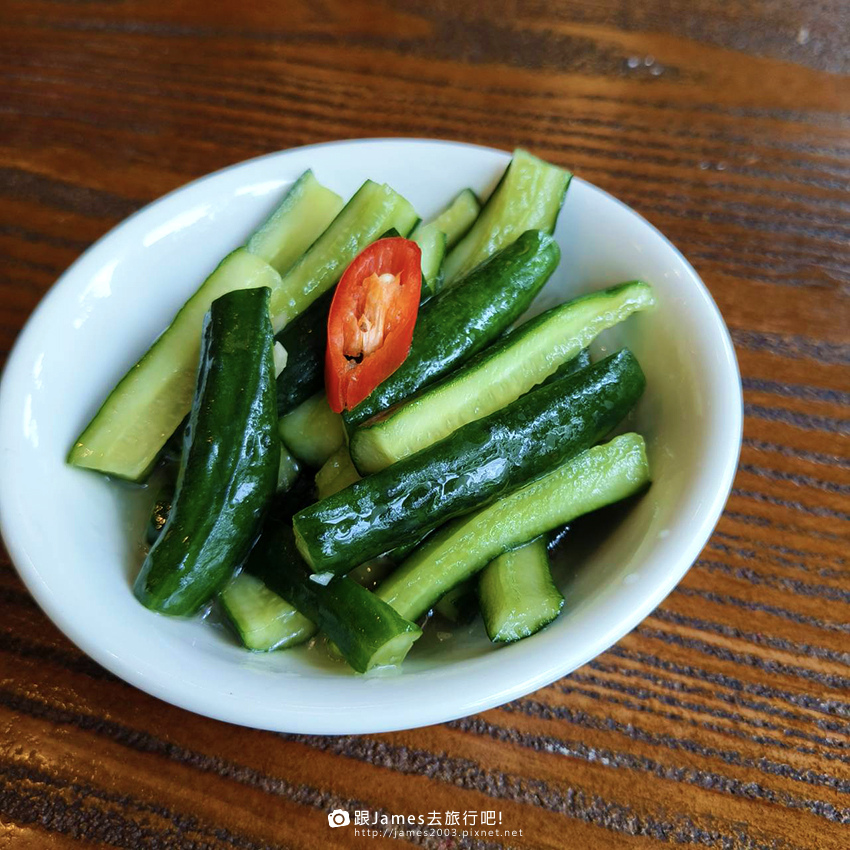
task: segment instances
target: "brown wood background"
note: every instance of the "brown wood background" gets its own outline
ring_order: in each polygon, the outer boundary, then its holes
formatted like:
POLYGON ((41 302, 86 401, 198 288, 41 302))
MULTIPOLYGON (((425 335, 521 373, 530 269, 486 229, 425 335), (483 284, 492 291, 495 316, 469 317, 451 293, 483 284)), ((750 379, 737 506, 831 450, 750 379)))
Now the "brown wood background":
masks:
POLYGON ((7 561, 0 567, 0 848, 223 848, 397 846, 391 839, 354 839, 352 829, 328 830, 325 813, 334 805, 389 813, 497 809, 522 838, 419 843, 429 847, 653 848, 664 844, 719 848, 845 848, 850 846, 850 715, 848 537, 850 352, 848 295, 850 136, 847 124, 850 9, 845 1, 553 0, 430 0, 244 0, 239 4, 185 0, 3 0, 0 17, 0 350, 7 352, 26 317, 63 269, 95 239, 137 207, 194 177, 251 156, 308 142, 382 135, 435 136, 511 148, 521 144, 599 184, 639 210, 669 236, 702 273, 732 330, 744 376, 746 420, 741 468, 725 516, 697 564, 664 604, 620 644, 561 682, 497 710, 446 725, 407 732, 335 739, 254 732, 194 716, 139 693, 88 661, 36 609, 7 561))

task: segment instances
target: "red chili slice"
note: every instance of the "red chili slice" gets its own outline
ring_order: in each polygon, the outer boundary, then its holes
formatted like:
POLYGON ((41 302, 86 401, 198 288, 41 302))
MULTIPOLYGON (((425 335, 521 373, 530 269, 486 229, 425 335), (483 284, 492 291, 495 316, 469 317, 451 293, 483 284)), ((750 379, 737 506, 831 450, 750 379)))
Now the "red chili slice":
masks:
POLYGON ((355 407, 402 364, 409 351, 420 299, 421 279, 421 251, 415 242, 399 237, 379 239, 367 247, 349 265, 338 284, 329 312, 325 375, 326 392, 330 406, 336 413, 355 407))

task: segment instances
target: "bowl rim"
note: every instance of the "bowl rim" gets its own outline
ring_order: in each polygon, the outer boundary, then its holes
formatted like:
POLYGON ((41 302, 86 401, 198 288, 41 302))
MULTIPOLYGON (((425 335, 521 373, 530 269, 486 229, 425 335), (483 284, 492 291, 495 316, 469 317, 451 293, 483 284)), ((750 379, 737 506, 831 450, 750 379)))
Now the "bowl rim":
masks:
MULTIPOLYGON (((729 498, 739 461, 743 431, 743 400, 741 376, 731 336, 720 311, 704 281, 677 247, 641 214, 605 190, 576 176, 572 178, 618 205, 655 233, 683 264, 714 316, 722 360, 730 372, 724 378, 733 382, 737 402, 727 410, 727 434, 720 485, 702 512, 702 520, 690 535, 688 545, 676 555, 675 564, 614 627, 599 635, 566 663, 551 663, 506 688, 494 688, 484 697, 455 698, 451 711, 421 700, 414 717, 379 723, 362 722, 346 723, 342 730, 336 716, 312 717, 306 712, 286 716, 285 729, 279 723, 259 727, 242 702, 220 702, 214 705, 206 704, 192 693, 175 694, 171 681, 154 681, 102 645, 88 632, 79 628, 60 603, 49 593, 26 549, 24 537, 11 521, 12 495, 7 477, 0 478, 0 533, 15 568, 37 604, 66 637, 97 663, 133 686, 171 704, 219 720, 257 728, 308 734, 359 734, 394 731, 453 720, 501 705, 545 686, 577 669, 620 640, 656 608, 687 573, 710 537, 729 498)), ((10 351, 0 378, 0 453, 8 449, 11 439, 11 407, 7 403, 15 373, 21 371, 18 362, 50 300, 66 286, 72 285, 75 271, 126 225, 176 195, 227 173, 299 152, 372 144, 413 145, 424 144, 468 148, 509 158, 510 152, 485 145, 422 137, 374 137, 321 142, 275 151, 228 165, 187 182, 148 203, 114 225, 83 252, 46 291, 22 327, 10 351)))

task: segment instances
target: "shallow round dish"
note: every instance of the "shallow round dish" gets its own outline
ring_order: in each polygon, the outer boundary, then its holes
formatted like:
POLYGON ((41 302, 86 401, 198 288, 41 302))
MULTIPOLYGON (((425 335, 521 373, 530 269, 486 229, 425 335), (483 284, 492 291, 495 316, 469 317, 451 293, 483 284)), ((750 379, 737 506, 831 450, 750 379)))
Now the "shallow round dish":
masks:
POLYGON ((11 354, 0 388, 0 526, 11 556, 30 592, 60 629, 99 664, 146 692, 203 715, 258 728, 305 733, 360 733, 395 730, 444 721, 496 706, 554 681, 609 647, 662 602, 697 557, 721 513, 736 469, 742 425, 741 382, 728 332, 705 286, 681 254, 653 227, 621 202, 579 178, 573 179, 556 231, 564 259, 535 305, 535 312, 571 297, 628 279, 643 278, 654 285, 660 306, 608 332, 598 344, 608 350, 627 344, 638 355, 649 385, 629 426, 646 435, 654 479, 651 490, 606 525, 606 534, 591 546, 567 547, 555 573, 567 597, 565 612, 549 628, 526 640, 497 650, 488 643, 480 623, 450 632, 429 628, 399 672, 358 677, 314 647, 254 656, 237 647, 227 631, 201 621, 171 620, 138 605, 129 588, 142 559, 141 536, 152 493, 64 465, 66 451, 119 377, 133 364, 222 255, 239 245, 304 169, 312 168, 321 182, 348 197, 366 177, 392 184, 427 219, 466 185, 485 197, 510 159, 506 152, 469 145, 423 140, 365 140, 319 145, 277 153, 230 167, 183 187, 136 213, 90 248, 58 281, 31 317, 11 354))

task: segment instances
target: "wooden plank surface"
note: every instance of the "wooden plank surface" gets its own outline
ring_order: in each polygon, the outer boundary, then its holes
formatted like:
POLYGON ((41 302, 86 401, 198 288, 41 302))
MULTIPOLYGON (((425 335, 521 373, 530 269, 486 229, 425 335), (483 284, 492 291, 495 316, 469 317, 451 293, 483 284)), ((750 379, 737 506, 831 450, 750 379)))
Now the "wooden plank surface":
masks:
POLYGON ((185 0, 5 0, 0 13, 0 352, 8 352, 22 323, 62 270, 93 241, 134 209, 188 180, 246 157, 310 142, 366 136, 433 136, 511 148, 519 144, 570 168, 631 204, 673 240, 706 280, 732 331, 745 381, 746 421, 741 467, 724 518, 694 568, 658 610, 611 650, 564 680, 502 708, 442 726, 384 735, 342 738, 276 735, 229 726, 175 709, 122 683, 86 659, 40 614, 5 558, 0 573, 0 848, 221 848, 402 846, 400 838, 354 838, 350 829, 328 830, 325 813, 335 805, 383 813, 494 810, 523 837, 413 840, 428 847, 653 848, 667 844, 719 848, 846 848, 850 842, 850 585, 848 581, 850 338, 850 251, 849 6, 844 2, 657 0, 434 2, 333 0, 216 4, 185 0))

